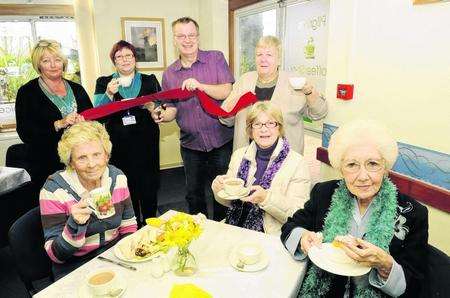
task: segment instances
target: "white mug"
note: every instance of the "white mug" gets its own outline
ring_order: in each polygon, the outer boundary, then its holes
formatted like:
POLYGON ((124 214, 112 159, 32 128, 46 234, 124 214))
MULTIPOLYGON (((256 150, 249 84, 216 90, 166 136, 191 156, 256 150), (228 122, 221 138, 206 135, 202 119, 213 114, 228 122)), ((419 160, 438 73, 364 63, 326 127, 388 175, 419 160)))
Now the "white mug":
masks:
POLYGON ((289 80, 290 85, 296 90, 302 89, 306 83, 306 78, 304 77, 290 77, 289 80))
POLYGON ((238 195, 242 193, 244 186, 244 182, 242 179, 238 178, 226 178, 223 183, 224 190, 229 196, 238 195))
POLYGON ((117 79, 119 83, 122 87, 127 87, 131 85, 133 78, 134 77, 128 76, 122 76, 118 78, 117 79))
POLYGON ((236 252, 239 260, 247 265, 251 265, 256 263, 260 260, 262 252, 262 250, 261 246, 257 243, 250 242, 246 242, 239 245, 236 252))
POLYGON ((103 268, 90 273, 89 273, 86 281, 89 289, 92 294, 97 296, 106 295, 118 289, 118 279, 117 274, 113 269, 103 268))

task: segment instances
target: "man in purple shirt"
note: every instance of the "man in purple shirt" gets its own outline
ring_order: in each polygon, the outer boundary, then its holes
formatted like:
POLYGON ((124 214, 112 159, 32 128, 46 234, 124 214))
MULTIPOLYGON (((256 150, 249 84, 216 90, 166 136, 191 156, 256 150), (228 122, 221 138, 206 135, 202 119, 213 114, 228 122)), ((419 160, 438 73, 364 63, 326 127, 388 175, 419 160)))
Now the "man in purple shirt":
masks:
MULTIPOLYGON (((180 129, 181 156, 183 160, 186 178, 187 190, 186 200, 189 206, 189 213, 194 214, 200 212, 208 215, 205 193, 205 187, 210 185, 214 177, 226 173, 232 151, 233 128, 226 127, 219 122, 217 118, 206 113, 201 106, 197 97, 193 97, 186 101, 175 101, 166 105, 165 109, 158 108, 151 114, 157 123, 172 121, 175 117, 180 129)), ((228 96, 232 89, 234 78, 222 53, 218 51, 205 51, 199 50, 199 27, 196 21, 188 17, 183 17, 173 22, 172 27, 174 42, 181 57, 164 71, 162 81, 162 90, 180 88, 192 91, 197 89, 203 91, 219 103, 228 96)), ((212 218, 219 220, 224 219, 227 209, 218 203, 209 194, 208 199, 214 203, 214 214, 212 218)))

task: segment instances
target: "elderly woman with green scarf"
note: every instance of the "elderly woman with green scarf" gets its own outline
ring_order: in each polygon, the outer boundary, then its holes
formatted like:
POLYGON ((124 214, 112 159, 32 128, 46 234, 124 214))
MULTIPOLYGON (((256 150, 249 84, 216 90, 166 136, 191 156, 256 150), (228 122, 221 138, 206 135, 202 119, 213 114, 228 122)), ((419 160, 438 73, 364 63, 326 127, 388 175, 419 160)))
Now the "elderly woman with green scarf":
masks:
POLYGON ((388 172, 395 162, 398 153, 397 144, 384 127, 373 121, 364 121, 358 120, 342 126, 331 136, 328 152, 331 165, 342 174, 343 179, 316 184, 311 192, 310 200, 283 225, 281 239, 288 251, 298 260, 304 260, 313 246, 321 247, 323 243, 338 240, 340 244, 338 249, 342 249, 346 255, 360 264, 371 268, 368 273, 361 276, 351 277, 333 274, 321 269, 311 263, 300 288, 299 297, 355 297, 414 296, 418 294, 424 277, 428 235, 428 214, 426 208, 407 196, 398 193, 396 186, 388 179, 388 172))
MULTIPOLYGON (((144 219, 156 216, 157 202, 157 192, 159 185, 159 127, 153 120, 150 113, 154 106, 152 102, 147 106, 137 107, 117 113, 100 120, 105 123, 113 145, 110 163, 122 170, 128 178, 128 183, 138 224, 142 225, 141 213, 144 219)), ((98 78, 94 97, 94 105, 98 106, 121 100, 133 98, 154 93, 161 90, 159 83, 154 74, 148 75, 142 74, 136 70, 136 57, 139 53, 133 45, 122 40, 114 44, 110 52, 110 58, 117 71, 111 75, 98 78)))

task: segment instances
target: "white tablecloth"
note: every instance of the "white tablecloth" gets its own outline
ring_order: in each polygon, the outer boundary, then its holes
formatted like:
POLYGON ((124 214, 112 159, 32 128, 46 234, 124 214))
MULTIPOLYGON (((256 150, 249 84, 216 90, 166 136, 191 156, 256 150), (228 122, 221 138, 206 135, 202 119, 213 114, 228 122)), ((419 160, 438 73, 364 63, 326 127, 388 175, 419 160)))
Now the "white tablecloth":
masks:
MULTIPOLYGON (((179 277, 170 272, 166 273, 160 278, 153 278, 149 270, 149 262, 131 264, 139 270, 133 271, 95 259, 92 260, 34 296, 47 298, 56 297, 78 297, 79 289, 85 280, 88 273, 102 267, 112 267, 119 272, 127 281, 127 289, 122 297, 168 297, 174 284, 192 283, 200 287, 215 297, 274 297, 279 298, 295 296, 302 281, 306 270, 306 262, 295 261, 284 248, 279 238, 261 233, 208 220, 201 236, 191 244, 191 250, 195 256, 199 267, 197 273, 190 277, 179 277), (259 242, 269 256, 270 262, 267 268, 258 272, 238 272, 229 264, 228 257, 232 248, 242 241, 254 241, 259 242)), ((113 247, 101 255, 118 260, 113 253, 113 247)))
POLYGON ((0 194, 15 188, 21 185, 26 182, 31 181, 30 176, 26 170, 21 168, 4 167, 0 167, 0 194))

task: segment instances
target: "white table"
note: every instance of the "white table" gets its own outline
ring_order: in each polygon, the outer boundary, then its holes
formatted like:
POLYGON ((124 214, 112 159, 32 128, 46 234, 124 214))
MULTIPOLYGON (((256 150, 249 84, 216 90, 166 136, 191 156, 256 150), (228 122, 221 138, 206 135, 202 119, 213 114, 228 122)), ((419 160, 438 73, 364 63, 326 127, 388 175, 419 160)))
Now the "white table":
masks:
POLYGON ((0 194, 1 194, 8 191, 13 189, 21 185, 26 182, 31 181, 30 176, 26 170, 21 168, 5 167, 0 167, 0 194))
MULTIPOLYGON (((40 292, 33 297, 59 297, 78 297, 78 291, 89 272, 102 267, 112 267, 120 273, 127 281, 127 289, 122 297, 168 297, 174 284, 192 283, 205 290, 215 297, 274 297, 278 298, 289 297, 295 297, 306 271, 306 262, 295 261, 285 249, 278 237, 273 236, 212 221, 207 219, 202 235, 192 243, 190 248, 197 260, 198 270, 196 274, 190 277, 179 277, 170 272, 166 273, 160 278, 153 278, 149 271, 149 262, 131 264, 139 270, 133 271, 95 259, 92 260, 40 292), (243 241, 258 241, 269 256, 270 262, 266 269, 258 272, 238 272, 229 264, 228 257, 233 247, 243 241)), ((113 247, 101 254, 106 257, 118 260, 113 253, 113 247)))

